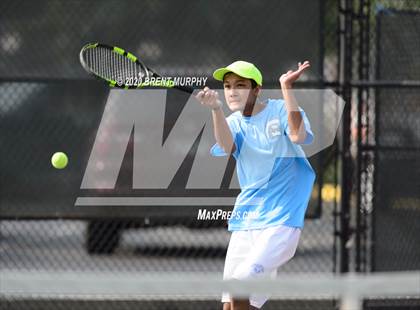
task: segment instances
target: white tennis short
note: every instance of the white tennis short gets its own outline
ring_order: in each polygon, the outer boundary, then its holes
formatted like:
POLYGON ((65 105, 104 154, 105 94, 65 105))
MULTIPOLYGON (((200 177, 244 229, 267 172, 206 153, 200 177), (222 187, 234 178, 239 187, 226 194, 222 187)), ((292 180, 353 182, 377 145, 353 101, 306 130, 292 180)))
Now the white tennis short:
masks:
MULTIPOLYGON (((235 279, 239 280, 257 277, 269 277, 274 278, 277 274, 277 269, 291 259, 295 255, 301 232, 300 228, 291 227, 280 225, 263 229, 236 231, 232 232, 227 252, 224 269, 223 279, 235 279)), ((269 296, 262 296, 250 295, 250 304, 257 308, 261 308, 266 301, 268 300, 269 296)), ((228 292, 223 292, 222 299, 223 303, 231 301, 231 297, 228 292)))

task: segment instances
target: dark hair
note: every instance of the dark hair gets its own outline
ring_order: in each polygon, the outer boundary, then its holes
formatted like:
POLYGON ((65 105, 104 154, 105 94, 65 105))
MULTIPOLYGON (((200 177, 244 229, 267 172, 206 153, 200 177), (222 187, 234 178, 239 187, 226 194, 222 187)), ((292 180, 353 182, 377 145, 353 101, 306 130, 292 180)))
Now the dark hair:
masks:
MULTIPOLYGON (((251 81, 251 85, 252 89, 255 89, 258 85, 256 81, 252 79, 247 79, 251 81)), ((225 75, 229 73, 230 73, 232 72, 227 72, 223 77, 223 83, 224 81, 225 75)))

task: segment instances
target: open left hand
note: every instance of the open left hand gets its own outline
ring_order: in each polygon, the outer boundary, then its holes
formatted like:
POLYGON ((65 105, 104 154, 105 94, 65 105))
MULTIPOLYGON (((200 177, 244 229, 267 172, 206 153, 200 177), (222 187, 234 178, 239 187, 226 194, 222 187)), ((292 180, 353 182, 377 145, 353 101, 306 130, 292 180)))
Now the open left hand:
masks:
POLYGON ((305 61, 303 64, 299 62, 298 65, 298 69, 295 71, 290 70, 286 73, 281 75, 279 79, 279 81, 282 87, 290 88, 294 82, 298 79, 305 70, 310 67, 310 65, 309 61, 305 61))

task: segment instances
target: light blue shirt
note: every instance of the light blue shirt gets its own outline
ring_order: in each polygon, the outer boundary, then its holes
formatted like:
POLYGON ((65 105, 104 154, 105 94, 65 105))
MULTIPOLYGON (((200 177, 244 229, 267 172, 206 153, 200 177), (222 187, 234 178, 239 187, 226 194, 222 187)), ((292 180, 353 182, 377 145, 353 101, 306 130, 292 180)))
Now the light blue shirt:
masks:
MULTIPOLYGON (((292 142, 289 137, 288 117, 284 100, 268 99, 265 108, 257 114, 250 117, 243 116, 239 111, 232 114, 226 118, 233 137, 236 148, 233 154, 236 160, 237 173, 241 191, 236 200, 234 208, 229 219, 228 231, 255 229, 259 229, 282 224, 282 225, 302 228, 304 224, 304 218, 315 178, 315 174, 304 153, 301 146, 292 142)), ((304 122, 307 136, 303 144, 310 144, 313 140, 313 136, 308 119, 302 109, 300 109, 304 122)), ((227 155, 217 143, 211 149, 212 156, 223 156, 227 155)))

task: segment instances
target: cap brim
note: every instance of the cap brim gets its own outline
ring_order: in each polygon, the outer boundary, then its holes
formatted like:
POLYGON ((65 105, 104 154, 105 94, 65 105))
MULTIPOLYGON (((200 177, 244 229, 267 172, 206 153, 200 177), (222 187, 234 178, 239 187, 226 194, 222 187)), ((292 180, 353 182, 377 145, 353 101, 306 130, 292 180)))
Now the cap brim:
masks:
POLYGON ((216 70, 215 70, 213 74, 214 79, 218 80, 219 81, 223 81, 224 75, 230 72, 232 72, 232 71, 226 68, 220 68, 216 70))
POLYGON ((215 80, 222 81, 223 83, 223 79, 226 73, 234 73, 237 75, 247 79, 251 79, 255 81, 257 84, 261 86, 262 84, 263 83, 258 83, 253 77, 245 76, 235 70, 230 69, 223 67, 224 68, 220 68, 214 71, 213 76, 215 80))

